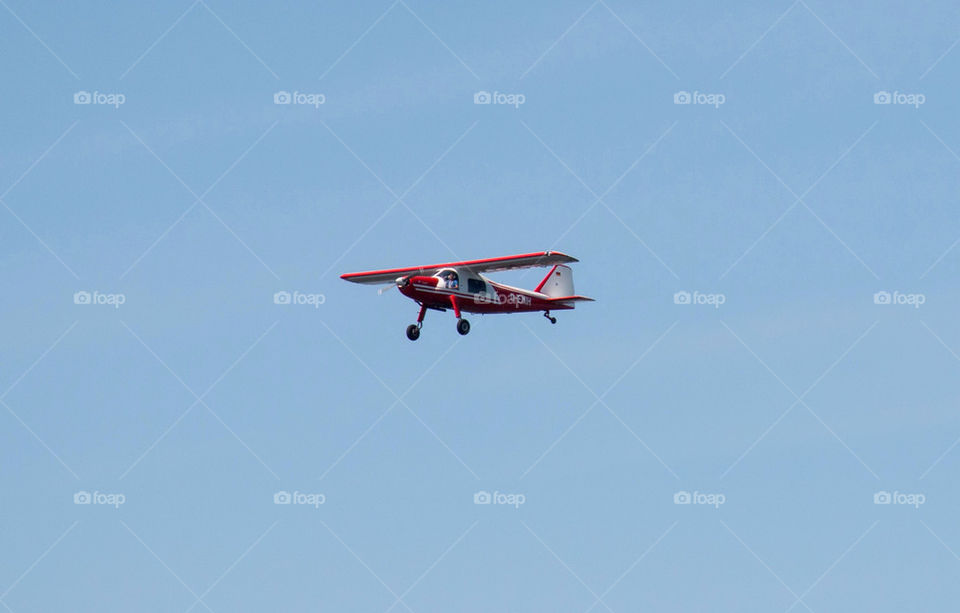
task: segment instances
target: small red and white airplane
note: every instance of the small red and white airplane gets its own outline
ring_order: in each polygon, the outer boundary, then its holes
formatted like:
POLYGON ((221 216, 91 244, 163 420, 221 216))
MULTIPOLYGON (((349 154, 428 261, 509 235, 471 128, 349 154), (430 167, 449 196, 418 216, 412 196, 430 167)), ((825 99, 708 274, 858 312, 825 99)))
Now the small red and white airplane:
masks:
POLYGON ((433 265, 341 274, 341 279, 362 284, 376 284, 395 283, 401 293, 421 305, 416 323, 407 326, 406 335, 411 340, 418 340, 427 308, 442 311, 452 308, 457 321, 457 332, 465 336, 470 330, 470 323, 461 316, 463 312, 487 314, 491 313, 544 312, 544 316, 555 325, 557 319, 549 314, 553 310, 571 310, 577 301, 592 301, 593 299, 575 294, 571 269, 564 264, 578 262, 575 258, 556 251, 539 252, 494 258, 445 263, 433 265), (534 290, 526 290, 491 281, 482 273, 528 268, 551 266, 550 270, 534 290))

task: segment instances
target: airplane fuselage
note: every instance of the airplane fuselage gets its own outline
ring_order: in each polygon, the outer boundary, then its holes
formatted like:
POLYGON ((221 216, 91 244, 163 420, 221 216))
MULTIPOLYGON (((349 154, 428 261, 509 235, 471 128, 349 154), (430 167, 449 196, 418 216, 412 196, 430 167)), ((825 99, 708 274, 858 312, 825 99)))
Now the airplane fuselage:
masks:
POLYGON ((458 282, 455 287, 448 286, 443 279, 436 276, 412 276, 399 286, 400 291, 406 296, 429 308, 444 310, 452 308, 465 312, 486 314, 493 313, 535 312, 540 311, 573 309, 573 306, 550 301, 549 297, 541 293, 500 284, 479 275, 475 277, 467 277, 463 283, 458 282))

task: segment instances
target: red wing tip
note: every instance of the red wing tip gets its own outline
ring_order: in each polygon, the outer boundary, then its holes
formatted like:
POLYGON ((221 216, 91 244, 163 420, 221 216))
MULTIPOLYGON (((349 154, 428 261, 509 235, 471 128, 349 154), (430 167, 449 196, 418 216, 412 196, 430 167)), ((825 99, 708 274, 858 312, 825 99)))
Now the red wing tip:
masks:
POLYGON ((579 260, 574 257, 559 251, 550 250, 543 252, 543 256, 552 256, 550 255, 560 256, 565 258, 569 258, 571 262, 578 262, 579 260))

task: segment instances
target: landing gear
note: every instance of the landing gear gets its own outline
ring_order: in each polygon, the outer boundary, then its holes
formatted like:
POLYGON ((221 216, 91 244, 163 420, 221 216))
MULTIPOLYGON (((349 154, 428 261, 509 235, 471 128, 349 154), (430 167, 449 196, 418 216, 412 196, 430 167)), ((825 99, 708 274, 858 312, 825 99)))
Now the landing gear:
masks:
POLYGON ((465 335, 469 333, 470 325, 466 319, 461 319, 461 312, 456 297, 450 294, 449 300, 454 311, 454 314, 457 319, 457 330, 460 335, 465 335))
POLYGON ((543 316, 549 320, 551 324, 555 324, 557 323, 557 319, 556 318, 551 316, 549 311, 545 311, 543 316))
POLYGON ((407 338, 412 341, 416 341, 419 337, 426 310, 426 306, 421 305, 421 307, 418 314, 417 323, 409 325, 406 330, 407 338))
MULTIPOLYGON (((416 323, 409 325, 406 329, 406 335, 409 340, 414 341, 418 340, 427 308, 426 306, 421 305, 416 323)), ((459 309, 454 298, 451 296, 451 302, 455 309, 455 314, 457 317, 457 322, 456 326, 457 332, 461 335, 465 335, 469 333, 470 329, 470 324, 467 320, 460 317, 459 309)))

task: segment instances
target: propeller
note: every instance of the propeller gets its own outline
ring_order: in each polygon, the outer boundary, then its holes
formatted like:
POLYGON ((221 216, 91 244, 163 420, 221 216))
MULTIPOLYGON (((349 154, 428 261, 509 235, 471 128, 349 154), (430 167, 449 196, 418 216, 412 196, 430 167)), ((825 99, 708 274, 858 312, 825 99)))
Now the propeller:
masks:
POLYGON ((394 287, 400 288, 405 287, 409 282, 409 277, 407 276, 396 278, 394 283, 381 287, 378 291, 378 295, 381 295, 385 292, 394 287))

